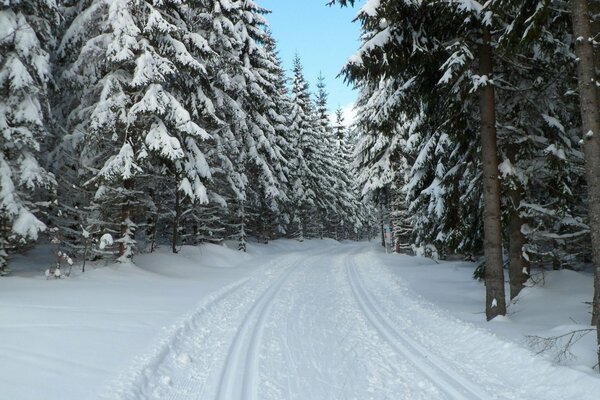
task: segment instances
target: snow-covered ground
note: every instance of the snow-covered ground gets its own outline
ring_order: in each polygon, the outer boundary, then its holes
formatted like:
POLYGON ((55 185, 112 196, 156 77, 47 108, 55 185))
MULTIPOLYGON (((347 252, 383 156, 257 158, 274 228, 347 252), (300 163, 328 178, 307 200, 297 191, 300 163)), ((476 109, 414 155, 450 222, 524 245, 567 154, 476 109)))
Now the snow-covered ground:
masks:
POLYGON ((303 399, 596 399, 600 390, 600 378, 589 368, 595 364, 593 334, 586 335, 573 346, 572 356, 558 365, 551 360, 558 354, 552 349, 537 357, 529 347, 525 335, 552 336, 587 327, 592 282, 589 275, 568 271, 545 273, 544 284, 525 289, 506 317, 489 323, 484 322, 482 284, 471 279, 472 265, 460 262, 435 263, 427 259, 385 254, 375 243, 339 243, 329 240, 300 243, 282 240, 267 245, 251 245, 247 255, 221 246, 184 247, 179 254, 160 253, 136 257, 136 265, 100 266, 62 280, 46 280, 42 273, 50 263, 49 248, 39 248, 13 263, 13 275, 0 281, 0 400, 68 399, 303 399))

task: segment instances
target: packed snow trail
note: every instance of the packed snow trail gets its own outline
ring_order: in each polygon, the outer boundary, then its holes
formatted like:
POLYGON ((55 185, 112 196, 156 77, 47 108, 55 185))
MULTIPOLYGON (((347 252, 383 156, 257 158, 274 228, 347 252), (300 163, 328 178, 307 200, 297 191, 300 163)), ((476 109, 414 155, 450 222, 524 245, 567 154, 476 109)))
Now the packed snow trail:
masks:
POLYGON ((421 347, 418 343, 400 333, 394 328, 392 323, 379 308, 367 289, 356 271, 357 267, 351 257, 346 265, 346 269, 353 293, 364 314, 378 331, 396 350, 414 363, 415 367, 421 371, 436 383, 440 389, 453 399, 485 399, 490 398, 471 382, 454 373, 451 368, 446 367, 435 355, 421 347))
POLYGON ((106 393, 105 399, 239 400, 396 399, 420 400, 435 399, 473 400, 478 399, 595 399, 600 390, 600 380, 571 369, 555 366, 515 344, 504 341, 486 331, 447 315, 444 311, 416 295, 401 278, 401 264, 415 261, 409 257, 398 257, 398 269, 390 270, 368 244, 328 244, 305 252, 295 251, 268 261, 247 278, 234 283, 211 296, 181 322, 161 344, 106 393))
POLYGON ((218 398, 224 400, 236 398, 241 398, 255 399, 257 387, 257 369, 259 346, 266 318, 277 294, 285 281, 293 271, 294 267, 289 267, 256 301, 245 316, 232 343, 220 378, 217 392, 218 398))

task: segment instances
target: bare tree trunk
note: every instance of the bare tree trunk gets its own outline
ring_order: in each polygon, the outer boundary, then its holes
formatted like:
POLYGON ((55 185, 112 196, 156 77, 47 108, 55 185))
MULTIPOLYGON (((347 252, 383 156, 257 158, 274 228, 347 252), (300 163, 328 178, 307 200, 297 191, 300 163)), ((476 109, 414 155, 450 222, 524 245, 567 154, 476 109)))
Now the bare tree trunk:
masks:
POLYGON ((385 234, 384 221, 383 202, 380 202, 380 219, 381 239, 381 243, 382 247, 386 248, 385 234))
POLYGON ((514 187, 509 189, 508 194, 511 203, 510 205, 508 226, 509 248, 509 271, 510 293, 510 299, 512 300, 519 294, 528 278, 529 269, 529 265, 523 256, 523 248, 526 243, 525 235, 520 231, 523 224, 523 220, 520 214, 519 205, 522 199, 522 193, 520 187, 514 187))
POLYGON ((7 223, 6 219, 0 216, 0 276, 6 275, 6 268, 8 264, 8 239, 7 241, 8 233, 7 223))
POLYGON ((245 205, 245 201, 241 200, 239 204, 239 210, 240 228, 238 242, 238 250, 245 252, 247 251, 247 241, 245 225, 246 221, 245 205))
POLYGON ((181 213, 180 194, 178 189, 179 185, 179 177, 176 173, 175 180, 175 202, 174 209, 175 213, 174 217, 172 233, 172 251, 174 254, 178 252, 177 249, 177 245, 179 238, 179 227, 180 225, 181 213))
MULTIPOLYGON (((479 97, 481 124, 480 128, 481 134, 483 173, 483 194, 484 212, 483 216, 484 230, 484 251, 486 263, 485 268, 486 302, 486 319, 490 320, 499 315, 506 315, 506 309, 502 249, 500 202, 500 185, 498 173, 498 162, 496 136, 495 91, 492 84, 488 84, 479 89, 479 97)), ((481 76, 486 76, 491 80, 493 69, 493 58, 489 28, 484 26, 482 30, 482 36, 483 42, 480 48, 479 60, 481 76)))
POLYGON ((156 241, 159 218, 159 216, 158 209, 154 214, 150 227, 150 234, 152 239, 151 240, 150 253, 153 253, 156 249, 156 241))
POLYGON ((577 66, 578 84, 583 135, 583 147, 586 177, 588 186, 588 210, 590 222, 590 230, 594 267, 594 289, 592 323, 597 326, 598 360, 600 361, 600 228, 600 114, 596 84, 593 42, 588 4, 588 0, 571 0, 573 32, 576 39, 575 51, 578 61, 577 66))

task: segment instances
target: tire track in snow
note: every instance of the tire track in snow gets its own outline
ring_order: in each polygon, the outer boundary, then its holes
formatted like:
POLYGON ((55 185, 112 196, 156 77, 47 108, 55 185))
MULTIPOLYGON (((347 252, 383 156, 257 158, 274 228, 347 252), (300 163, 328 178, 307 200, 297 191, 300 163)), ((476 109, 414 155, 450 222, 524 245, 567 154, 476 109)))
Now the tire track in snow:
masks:
POLYGON ((217 400, 251 399, 257 399, 258 377, 258 357, 260 344, 263 333, 265 322, 270 312, 275 298, 293 271, 299 267, 299 262, 286 270, 256 301, 246 315, 240 326, 233 340, 222 371, 217 389, 217 400))
POLYGON ((357 266, 351 258, 347 258, 346 273, 352 292, 361 310, 365 316, 380 334, 397 351, 414 364, 416 368, 431 379, 441 391, 445 393, 451 398, 459 400, 481 400, 491 398, 487 394, 479 389, 476 385, 457 374, 440 359, 412 339, 402 334, 395 329, 392 323, 380 308, 366 288, 357 270, 357 266))

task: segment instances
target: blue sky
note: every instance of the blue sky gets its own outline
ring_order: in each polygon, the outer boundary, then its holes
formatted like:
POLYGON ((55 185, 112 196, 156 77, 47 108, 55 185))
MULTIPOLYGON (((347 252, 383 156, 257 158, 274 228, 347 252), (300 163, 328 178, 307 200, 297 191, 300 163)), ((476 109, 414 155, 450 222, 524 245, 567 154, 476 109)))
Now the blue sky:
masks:
POLYGON ((354 103, 357 93, 344 83, 342 78, 336 78, 345 62, 358 48, 359 24, 351 22, 358 11, 357 7, 342 8, 338 5, 331 7, 326 6, 327 0, 255 0, 257 4, 273 12, 265 17, 269 22, 273 35, 278 42, 278 48, 285 68, 289 75, 294 56, 297 52, 302 61, 305 77, 311 85, 311 90, 315 89, 317 78, 320 70, 326 79, 327 89, 329 93, 329 107, 332 112, 339 106, 345 108, 354 103))

